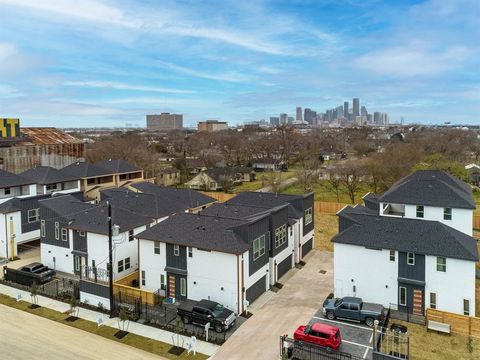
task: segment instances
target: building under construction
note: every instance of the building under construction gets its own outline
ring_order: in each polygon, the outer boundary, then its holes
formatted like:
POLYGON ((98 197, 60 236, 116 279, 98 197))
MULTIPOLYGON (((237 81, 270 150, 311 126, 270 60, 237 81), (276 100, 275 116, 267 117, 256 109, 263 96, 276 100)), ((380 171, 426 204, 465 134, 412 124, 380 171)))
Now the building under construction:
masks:
POLYGON ((84 142, 58 129, 49 127, 27 128, 21 128, 19 119, 0 119, 0 169, 15 173, 20 173, 36 166, 50 166, 56 168, 61 168, 78 161, 84 161, 85 155, 85 146, 84 142))

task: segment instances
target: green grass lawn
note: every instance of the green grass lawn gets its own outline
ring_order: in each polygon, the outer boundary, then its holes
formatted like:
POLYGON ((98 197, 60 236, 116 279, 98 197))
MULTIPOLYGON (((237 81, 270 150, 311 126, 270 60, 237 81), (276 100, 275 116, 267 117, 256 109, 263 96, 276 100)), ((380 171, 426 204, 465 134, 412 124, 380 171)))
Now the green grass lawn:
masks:
MULTIPOLYGON (((248 191, 255 191, 260 189, 269 185, 269 173, 257 172, 256 175, 257 180, 250 182, 246 182, 240 185, 234 187, 235 194, 236 193, 248 191)), ((296 172, 294 169, 287 170, 289 171, 274 173, 280 177, 280 181, 283 181, 295 176, 296 172)))
POLYGON ((338 217, 334 214, 319 213, 315 213, 315 226, 316 230, 315 241, 315 248, 319 250, 333 251, 333 244, 331 241, 332 237, 338 233, 338 217))
MULTIPOLYGON (((181 356, 177 356, 167 353, 172 345, 145 337, 130 333, 122 339, 117 339, 114 335, 119 329, 106 326, 98 327, 96 323, 82 319, 79 319, 73 322, 69 322, 65 321, 68 315, 60 312, 43 307, 35 309, 30 309, 30 303, 23 301, 18 301, 0 293, 0 304, 1 304, 39 316, 82 330, 128 345, 169 359, 187 359, 203 360, 209 357, 205 355, 197 352, 196 356, 188 355, 185 351, 181 356)), ((81 314, 82 309, 79 310, 81 314)))

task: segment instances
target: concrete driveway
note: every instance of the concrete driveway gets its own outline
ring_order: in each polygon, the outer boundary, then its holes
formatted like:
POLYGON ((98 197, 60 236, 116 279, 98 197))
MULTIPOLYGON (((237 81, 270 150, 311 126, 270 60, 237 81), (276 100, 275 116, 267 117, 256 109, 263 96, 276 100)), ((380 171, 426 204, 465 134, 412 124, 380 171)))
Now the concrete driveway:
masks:
POLYGON ((305 267, 293 275, 279 292, 273 295, 270 300, 254 312, 253 316, 244 323, 225 343, 212 358, 216 360, 253 359, 279 359, 279 341, 281 334, 287 334, 291 336, 298 326, 309 322, 321 306, 325 298, 333 289, 333 253, 324 251, 312 250, 305 259, 307 263, 305 267), (325 270, 326 274, 321 274, 320 270, 325 270))

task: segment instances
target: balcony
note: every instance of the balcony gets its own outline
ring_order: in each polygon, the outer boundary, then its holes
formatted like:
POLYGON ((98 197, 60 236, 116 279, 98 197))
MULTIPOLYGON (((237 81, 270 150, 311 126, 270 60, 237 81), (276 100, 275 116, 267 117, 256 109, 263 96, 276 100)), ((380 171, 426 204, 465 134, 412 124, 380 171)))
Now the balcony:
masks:
POLYGON ((401 204, 383 204, 382 211, 382 215, 385 216, 404 217, 405 215, 405 205, 401 204))

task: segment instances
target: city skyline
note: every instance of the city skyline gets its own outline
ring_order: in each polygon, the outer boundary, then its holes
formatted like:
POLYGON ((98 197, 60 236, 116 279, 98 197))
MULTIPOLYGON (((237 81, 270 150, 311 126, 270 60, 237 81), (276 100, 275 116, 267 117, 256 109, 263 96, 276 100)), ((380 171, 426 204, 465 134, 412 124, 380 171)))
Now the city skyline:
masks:
POLYGON ((346 99, 357 97, 364 100, 361 105, 378 112, 388 113, 391 122, 426 123, 478 124, 480 109, 480 45, 474 40, 480 38, 478 3, 472 0, 452 1, 404 1, 400 2, 372 1, 361 2, 343 1, 264 1, 241 3, 233 1, 207 1, 200 3, 177 1, 151 2, 91 0, 81 2, 46 0, 40 2, 0 0, 0 10, 3 14, 0 35, 0 114, 4 117, 21 118, 23 126, 122 126, 126 123, 144 124, 146 114, 167 112, 184 114, 184 126, 194 126, 203 119, 219 119, 233 125, 264 119, 287 111, 296 119, 296 106, 317 111, 337 107, 346 99))

